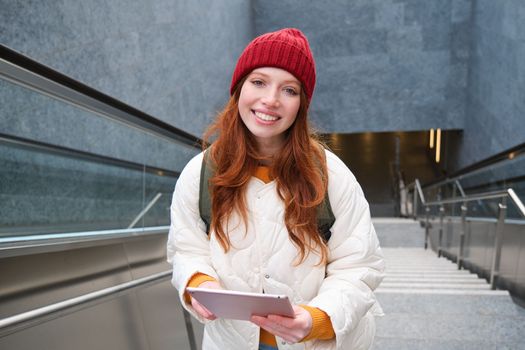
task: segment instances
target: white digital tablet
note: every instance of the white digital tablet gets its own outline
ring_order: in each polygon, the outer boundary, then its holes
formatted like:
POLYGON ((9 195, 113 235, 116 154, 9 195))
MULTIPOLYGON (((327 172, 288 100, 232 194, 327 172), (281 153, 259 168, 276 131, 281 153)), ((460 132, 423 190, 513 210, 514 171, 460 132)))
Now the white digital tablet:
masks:
POLYGON ((259 293, 253 293, 215 289, 195 288, 189 287, 186 289, 191 296, 219 318, 235 319, 242 320, 250 320, 251 315, 265 316, 272 314, 280 315, 290 317, 294 317, 294 311, 287 296, 285 295, 279 295, 259 293))

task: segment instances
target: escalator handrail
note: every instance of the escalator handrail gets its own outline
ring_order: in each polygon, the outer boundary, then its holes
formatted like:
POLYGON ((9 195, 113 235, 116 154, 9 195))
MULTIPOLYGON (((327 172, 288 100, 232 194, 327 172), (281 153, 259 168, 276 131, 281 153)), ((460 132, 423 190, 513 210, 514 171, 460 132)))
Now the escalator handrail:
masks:
POLYGON ((110 96, 103 93, 28 57, 0 43, 0 77, 12 82, 48 95, 94 113, 116 120, 172 141, 180 142, 188 146, 200 149, 203 141, 195 136, 110 96))
POLYGON ((88 247, 103 244, 107 244, 108 240, 115 241, 144 238, 160 234, 166 234, 169 230, 169 226, 158 226, 154 227, 144 227, 128 229, 117 229, 93 231, 62 233, 43 234, 19 236, 15 235, 0 237, 0 259, 8 257, 65 250, 81 247, 88 247))
POLYGON ((461 169, 443 178, 438 179, 424 184, 422 187, 426 189, 441 186, 450 183, 454 182, 468 175, 471 175, 484 170, 489 167, 493 166, 498 163, 514 159, 520 156, 525 155, 525 142, 512 148, 499 153, 476 163, 461 169))

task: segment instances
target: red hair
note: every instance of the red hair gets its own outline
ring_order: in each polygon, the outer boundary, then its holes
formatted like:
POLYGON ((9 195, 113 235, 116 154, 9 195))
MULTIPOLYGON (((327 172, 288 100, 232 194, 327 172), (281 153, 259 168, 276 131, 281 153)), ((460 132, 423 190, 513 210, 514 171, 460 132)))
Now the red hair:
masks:
MULTIPOLYGON (((317 208, 323 201, 327 188, 327 171, 323 146, 309 126, 307 117, 308 101, 303 88, 299 96, 301 100, 296 120, 286 132, 284 147, 272 159, 270 175, 275 179, 279 196, 283 200, 285 209, 284 220, 290 238, 299 250, 299 262, 303 261, 311 251, 320 255, 320 263, 326 263, 327 248, 318 230, 317 221, 317 208)), ((265 159, 258 153, 256 143, 251 133, 244 124, 239 114, 238 104, 241 89, 246 77, 236 85, 233 93, 225 107, 210 126, 204 136, 203 150, 207 147, 208 141, 213 135, 217 137, 208 151, 215 168, 215 175, 210 179, 212 206, 212 221, 210 227, 214 234, 226 253, 231 246, 228 234, 224 228, 230 215, 234 210, 240 214, 246 227, 248 222, 245 190, 260 160, 265 159)))

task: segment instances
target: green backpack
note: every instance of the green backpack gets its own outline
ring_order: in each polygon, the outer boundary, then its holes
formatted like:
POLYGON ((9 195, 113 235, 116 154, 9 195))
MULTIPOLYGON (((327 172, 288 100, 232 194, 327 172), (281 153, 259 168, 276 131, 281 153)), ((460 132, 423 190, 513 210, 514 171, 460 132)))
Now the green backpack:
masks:
MULTIPOLYGON (((199 209, 200 215, 206 226, 206 231, 209 236, 211 220, 211 195, 209 189, 209 181, 214 175, 215 170, 209 159, 208 151, 205 151, 201 168, 199 194, 199 209)), ((331 207, 328 194, 326 194, 322 203, 318 208, 317 219, 317 224, 319 232, 326 244, 332 235, 330 229, 335 221, 335 217, 331 209, 331 207)))

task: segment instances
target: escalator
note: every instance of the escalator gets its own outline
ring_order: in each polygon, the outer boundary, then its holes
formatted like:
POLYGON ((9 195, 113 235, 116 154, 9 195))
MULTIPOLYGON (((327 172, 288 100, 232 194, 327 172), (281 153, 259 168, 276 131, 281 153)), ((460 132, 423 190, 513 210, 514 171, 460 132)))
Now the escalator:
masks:
POLYGON ((0 133, 0 349, 198 349, 195 333, 201 331, 181 308, 176 290, 170 285, 171 267, 166 261, 166 242, 169 225, 169 208, 174 186, 185 163, 201 150, 199 139, 19 54, 4 46, 0 46, 0 97, 2 101, 2 120, 6 122, 0 133))

